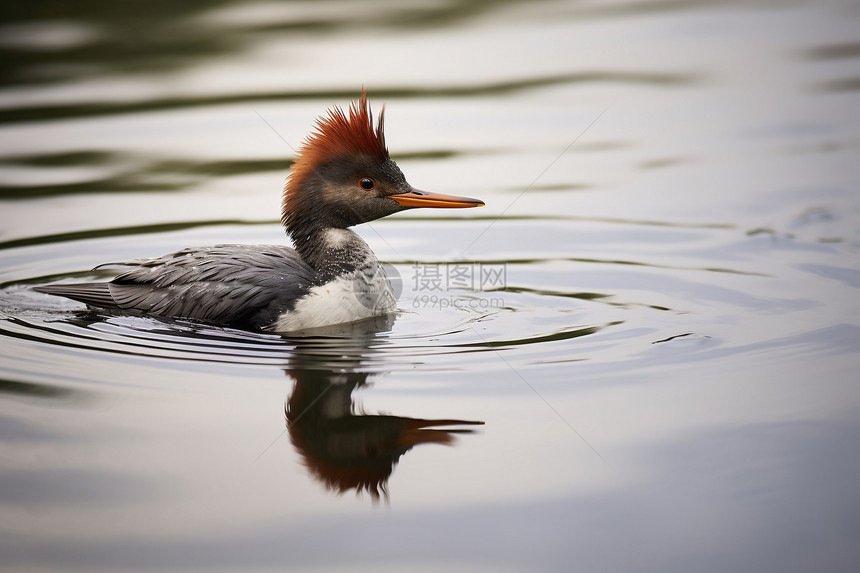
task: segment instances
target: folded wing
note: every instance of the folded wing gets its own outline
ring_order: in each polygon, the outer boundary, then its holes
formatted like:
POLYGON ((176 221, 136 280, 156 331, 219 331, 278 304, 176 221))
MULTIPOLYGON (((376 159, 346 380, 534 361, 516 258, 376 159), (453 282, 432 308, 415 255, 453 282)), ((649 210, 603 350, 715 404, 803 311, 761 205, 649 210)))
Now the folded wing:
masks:
POLYGON ((121 265, 134 267, 109 282, 41 286, 35 290, 73 299, 99 308, 127 310, 168 317, 181 317, 229 326, 263 328, 274 322, 279 314, 292 308, 296 300, 307 293, 316 274, 291 248, 280 246, 217 245, 213 247, 188 249, 153 259, 135 260, 121 265))

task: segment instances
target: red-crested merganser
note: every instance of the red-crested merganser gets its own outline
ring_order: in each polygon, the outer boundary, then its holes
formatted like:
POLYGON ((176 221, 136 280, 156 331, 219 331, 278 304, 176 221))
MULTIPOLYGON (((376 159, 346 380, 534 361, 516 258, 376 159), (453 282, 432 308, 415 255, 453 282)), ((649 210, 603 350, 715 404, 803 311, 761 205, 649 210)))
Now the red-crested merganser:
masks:
POLYGON ((394 161, 390 158, 383 132, 384 107, 375 126, 364 88, 357 103, 351 102, 348 114, 336 106, 320 119, 299 150, 285 186, 282 204, 282 222, 296 249, 278 245, 224 245, 188 249, 156 258, 131 261, 120 265, 135 267, 107 282, 37 286, 38 291, 70 298, 99 308, 149 314, 163 317, 191 319, 219 325, 276 332, 286 332, 353 321, 395 311, 395 302, 387 276, 370 247, 348 227, 408 209, 420 207, 455 208, 475 207, 485 204, 476 199, 423 192, 412 187, 394 161), (378 304, 368 304, 355 292, 372 292, 378 304))

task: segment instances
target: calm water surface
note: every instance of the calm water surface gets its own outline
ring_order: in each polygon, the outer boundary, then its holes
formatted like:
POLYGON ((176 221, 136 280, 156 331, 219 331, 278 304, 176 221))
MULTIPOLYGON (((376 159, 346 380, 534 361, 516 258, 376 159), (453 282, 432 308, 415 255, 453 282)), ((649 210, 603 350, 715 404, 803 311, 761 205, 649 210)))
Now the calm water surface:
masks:
POLYGON ((285 3, 271 2, 28 3, 3 8, 0 41, 0 477, 0 568, 6 571, 528 570, 575 571, 857 571, 860 566, 860 65, 860 11, 855 1, 596 1, 558 2, 285 3), (87 313, 78 303, 30 291, 32 285, 107 277, 96 265, 216 243, 285 242, 278 220, 280 192, 293 152, 324 108, 354 99, 364 83, 375 106, 387 105, 387 142, 411 183, 422 189, 481 197, 488 206, 463 212, 413 211, 356 228, 403 279, 398 315, 292 338, 147 318, 87 313))

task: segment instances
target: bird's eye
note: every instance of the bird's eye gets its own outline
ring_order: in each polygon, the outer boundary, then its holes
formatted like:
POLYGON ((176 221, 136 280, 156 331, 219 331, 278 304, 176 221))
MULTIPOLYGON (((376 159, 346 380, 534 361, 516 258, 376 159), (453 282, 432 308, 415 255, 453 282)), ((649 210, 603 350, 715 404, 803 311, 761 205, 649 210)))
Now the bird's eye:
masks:
POLYGON ((374 188, 375 184, 373 180, 369 178, 362 178, 359 182, 359 184, 362 188, 366 190, 370 190, 374 188))

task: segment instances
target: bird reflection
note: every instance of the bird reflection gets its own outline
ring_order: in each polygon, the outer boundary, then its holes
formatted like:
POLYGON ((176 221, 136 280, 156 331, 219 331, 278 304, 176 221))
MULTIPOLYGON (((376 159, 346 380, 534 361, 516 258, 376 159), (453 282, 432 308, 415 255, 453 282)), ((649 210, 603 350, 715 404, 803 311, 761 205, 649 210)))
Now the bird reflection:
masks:
POLYGON ((452 445, 456 434, 471 434, 473 430, 451 427, 480 425, 484 422, 449 419, 421 419, 390 415, 364 413, 353 399, 353 392, 366 385, 374 374, 366 366, 375 346, 381 344, 376 334, 391 327, 385 316, 377 319, 340 327, 336 337, 316 337, 297 339, 295 352, 286 371, 295 383, 285 408, 287 426, 290 438, 312 476, 331 490, 341 494, 354 489, 357 494, 368 493, 376 502, 382 496, 388 499, 387 482, 400 457, 417 445, 431 443, 452 445), (345 327, 352 332, 341 332, 345 327))
POLYGON ((286 431, 312 477, 339 495, 353 490, 358 494, 366 493, 375 501, 388 497, 387 482, 402 456, 419 444, 453 445, 457 434, 473 434, 472 428, 484 422, 452 419, 424 419, 365 412, 352 396, 357 389, 372 385, 373 377, 385 372, 394 358, 382 350, 392 342, 384 333, 389 332, 394 321, 392 314, 371 318, 364 321, 315 329, 293 337, 278 337, 275 344, 267 338, 265 345, 258 336, 195 323, 161 319, 117 316, 82 310, 62 320, 79 328, 95 341, 102 332, 119 332, 132 338, 128 353, 136 355, 150 347, 156 356, 194 357, 209 356, 206 349, 215 348, 210 357, 217 360, 232 357, 253 363, 253 359, 282 361, 285 349, 289 351, 285 373, 295 381, 285 405, 286 431))

